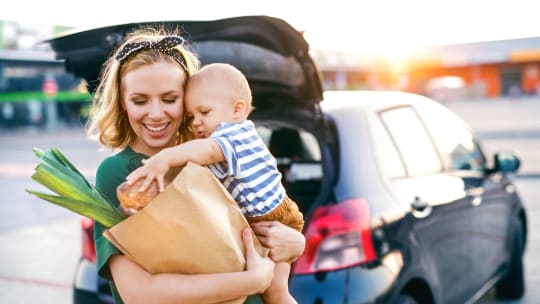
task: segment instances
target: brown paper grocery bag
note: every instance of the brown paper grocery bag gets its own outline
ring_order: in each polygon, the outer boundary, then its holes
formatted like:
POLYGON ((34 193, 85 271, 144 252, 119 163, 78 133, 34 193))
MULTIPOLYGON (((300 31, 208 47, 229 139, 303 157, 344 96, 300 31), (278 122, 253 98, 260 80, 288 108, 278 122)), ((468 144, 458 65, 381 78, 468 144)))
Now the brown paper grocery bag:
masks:
MULTIPOLYGON (((155 198, 143 209, 104 232, 104 236, 126 255, 151 273, 176 273, 191 274, 245 271, 245 250, 241 236, 242 230, 249 225, 233 198, 208 169, 190 162, 180 172, 164 191, 155 198)), ((254 236, 255 247, 261 255, 265 250, 254 236)), ((243 299, 234 303, 242 303, 243 299)))

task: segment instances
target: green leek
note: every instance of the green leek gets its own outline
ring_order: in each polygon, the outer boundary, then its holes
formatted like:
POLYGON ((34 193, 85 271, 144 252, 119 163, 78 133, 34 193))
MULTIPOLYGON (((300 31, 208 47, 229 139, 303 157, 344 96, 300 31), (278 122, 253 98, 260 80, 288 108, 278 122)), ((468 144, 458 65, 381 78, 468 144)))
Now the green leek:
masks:
POLYGON ((45 152, 35 147, 33 151, 40 161, 31 178, 58 195, 48 194, 32 190, 25 190, 29 193, 49 202, 68 209, 78 214, 92 219, 100 223, 106 227, 112 227, 126 217, 110 202, 106 198, 95 186, 91 184, 67 158, 56 148, 50 148, 45 152))

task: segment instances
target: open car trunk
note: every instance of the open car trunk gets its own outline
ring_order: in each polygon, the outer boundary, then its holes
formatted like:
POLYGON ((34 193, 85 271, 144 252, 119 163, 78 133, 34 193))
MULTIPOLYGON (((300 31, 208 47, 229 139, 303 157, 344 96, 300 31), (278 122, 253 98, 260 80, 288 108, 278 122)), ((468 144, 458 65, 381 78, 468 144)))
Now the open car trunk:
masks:
POLYGON ((248 16, 209 21, 173 21, 124 24, 77 32, 68 33, 48 41, 55 52, 58 59, 63 59, 68 71, 86 80, 91 91, 97 86, 100 69, 107 58, 112 55, 126 33, 141 26, 156 26, 170 28, 179 28, 191 47, 198 55, 203 65, 214 62, 224 62, 234 65, 246 75, 252 89, 255 110, 250 117, 256 124, 261 135, 278 161, 278 166, 283 175, 283 182, 289 194, 299 205, 303 213, 308 216, 313 205, 329 200, 335 174, 335 137, 331 124, 320 111, 319 104, 322 99, 322 85, 320 73, 309 54, 309 47, 301 34, 281 19, 264 16, 248 16))
POLYGON ((171 29, 180 29, 181 34, 199 56, 203 64, 214 62, 224 62, 232 64, 246 74, 255 96, 265 96, 255 100, 255 107, 260 108, 290 106, 313 110, 322 99, 322 87, 320 74, 308 52, 308 45, 301 34, 281 19, 264 16, 247 16, 209 21, 168 21, 122 24, 78 32, 69 32, 48 41, 59 59, 65 59, 67 71, 87 80, 93 90, 102 64, 114 51, 127 32, 140 27, 156 26, 171 29))

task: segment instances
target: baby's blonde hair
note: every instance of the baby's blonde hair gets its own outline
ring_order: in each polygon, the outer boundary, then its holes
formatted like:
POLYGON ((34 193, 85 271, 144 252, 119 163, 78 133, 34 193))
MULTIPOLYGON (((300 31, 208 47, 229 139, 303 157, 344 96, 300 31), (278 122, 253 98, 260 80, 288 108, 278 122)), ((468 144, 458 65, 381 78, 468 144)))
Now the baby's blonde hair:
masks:
MULTIPOLYGON (((146 41, 155 42, 169 35, 178 35, 178 29, 171 32, 163 28, 139 28, 127 34, 125 38, 111 57, 105 63, 100 75, 100 81, 93 99, 93 109, 87 125, 87 133, 90 138, 97 138, 102 146, 112 149, 122 149, 130 145, 137 138, 129 123, 127 114, 122 108, 121 83, 123 77, 129 72, 142 66, 149 65, 162 61, 177 64, 179 68, 187 73, 185 81, 199 69, 200 63, 196 55, 184 45, 179 45, 173 48, 184 58, 186 69, 181 66, 172 56, 154 49, 143 50, 120 62, 115 59, 115 54, 127 44, 146 41)), ((179 143, 192 139, 191 128, 184 114, 179 130, 179 143)))
POLYGON ((246 101, 246 117, 253 110, 252 101, 252 93, 247 79, 243 73, 237 68, 232 65, 225 63, 212 63, 202 67, 202 68, 189 79, 188 86, 204 84, 207 83, 214 87, 216 83, 225 84, 225 88, 230 91, 227 92, 231 102, 240 99, 246 101))

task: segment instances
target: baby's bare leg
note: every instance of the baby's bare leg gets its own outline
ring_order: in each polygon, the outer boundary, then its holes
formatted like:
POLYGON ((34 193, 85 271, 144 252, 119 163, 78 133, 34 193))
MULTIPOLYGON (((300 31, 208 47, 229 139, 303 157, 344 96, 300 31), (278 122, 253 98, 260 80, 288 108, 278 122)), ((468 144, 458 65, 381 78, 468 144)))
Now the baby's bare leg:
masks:
POLYGON ((276 264, 274 274, 274 278, 270 286, 262 295, 265 304, 297 304, 297 302, 290 294, 288 288, 288 280, 290 272, 291 266, 289 263, 281 262, 276 264))

